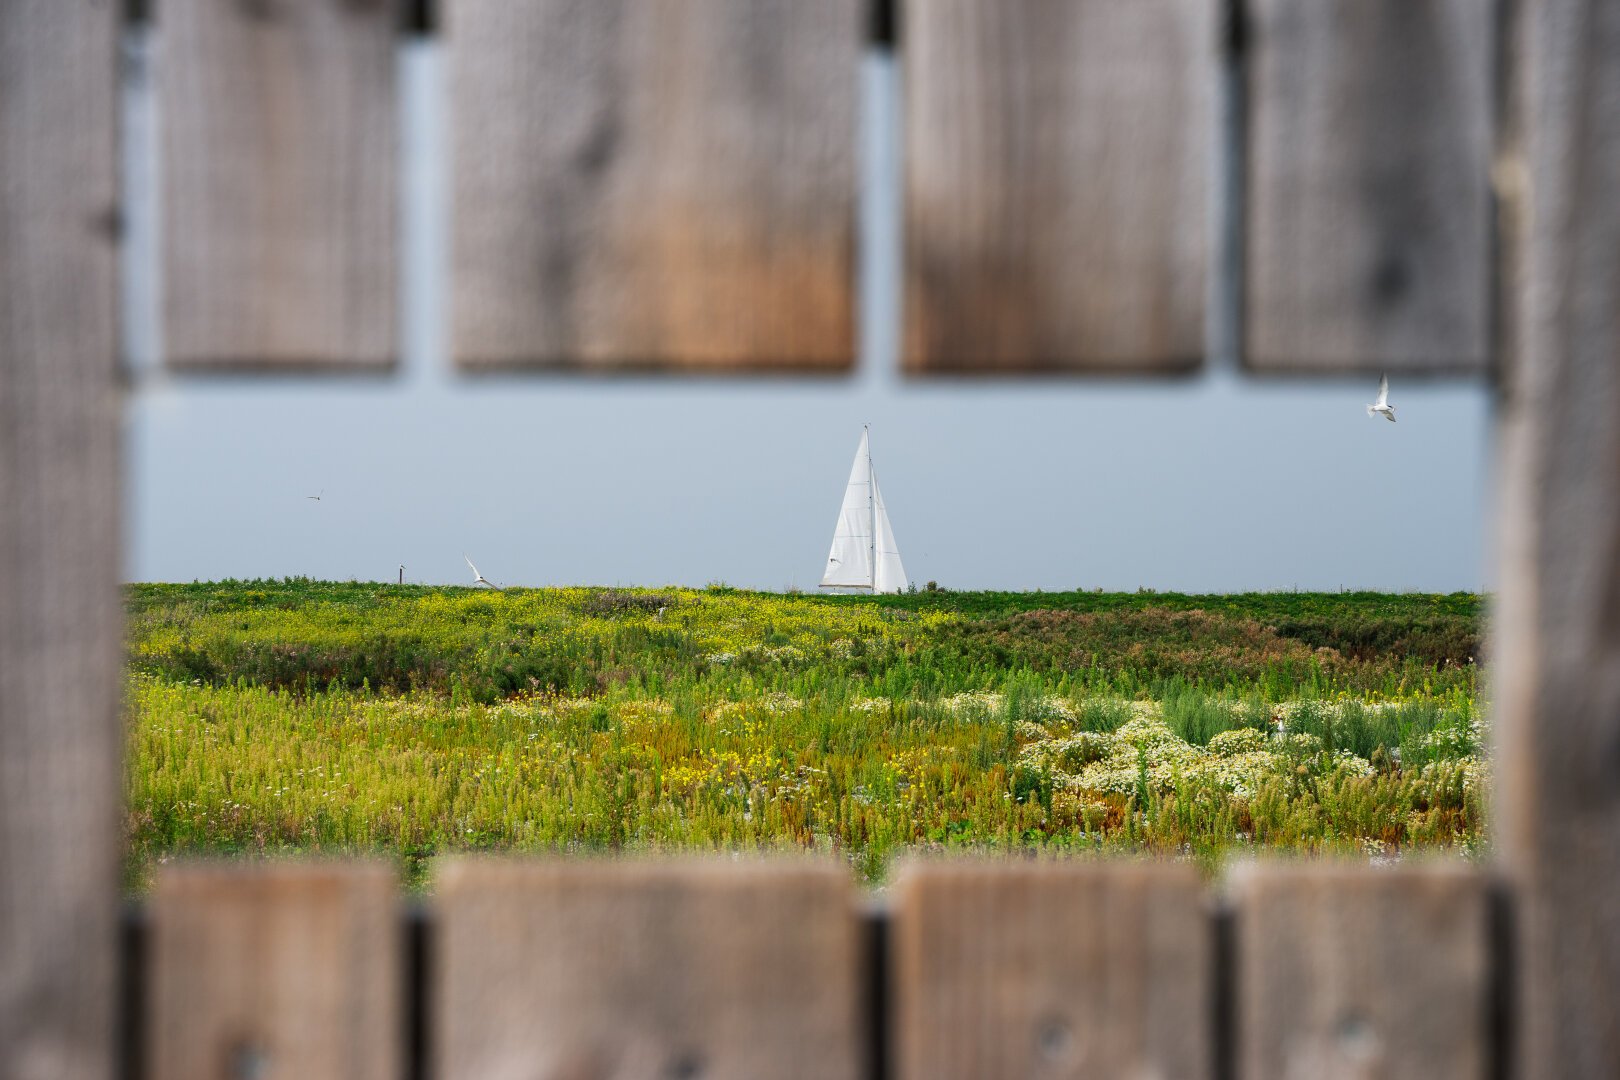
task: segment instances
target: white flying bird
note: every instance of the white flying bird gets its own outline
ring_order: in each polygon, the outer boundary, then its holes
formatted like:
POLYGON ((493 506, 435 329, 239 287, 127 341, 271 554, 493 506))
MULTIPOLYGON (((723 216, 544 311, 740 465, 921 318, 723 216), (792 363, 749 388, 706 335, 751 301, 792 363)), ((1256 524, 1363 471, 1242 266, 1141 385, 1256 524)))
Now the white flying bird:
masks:
POLYGON ((500 591, 501 587, 489 581, 478 571, 477 567, 473 564, 468 556, 464 552, 464 559, 472 570, 475 576, 475 584, 482 585, 500 591))
POLYGON ((1395 407, 1388 404, 1389 386, 1387 373, 1381 377, 1376 403, 1366 405, 1367 414, 1369 418, 1377 414, 1392 422, 1397 422, 1394 413, 1395 407))

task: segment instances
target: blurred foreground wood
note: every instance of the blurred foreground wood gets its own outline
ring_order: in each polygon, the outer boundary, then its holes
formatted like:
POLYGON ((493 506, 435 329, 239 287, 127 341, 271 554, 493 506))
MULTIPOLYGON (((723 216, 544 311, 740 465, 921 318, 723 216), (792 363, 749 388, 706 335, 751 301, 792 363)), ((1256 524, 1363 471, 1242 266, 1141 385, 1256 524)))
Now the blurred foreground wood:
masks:
POLYGON ((1483 371, 1490 362, 1493 306, 1492 202, 1489 178, 1494 136, 1498 11, 1490 0, 1249 0, 1248 83, 1245 358, 1250 367, 1269 370, 1483 371))
POLYGON ((903 38, 905 161, 905 368, 912 373, 1045 373, 1101 369, 1140 374, 1190 369, 1203 360, 1215 127, 1216 0, 927 0, 904 7, 903 38))
POLYGON ((1280 862, 1242 868, 1235 877, 1237 1059, 1246 1078, 1377 1078, 1393 1080, 1460 1080, 1493 1076, 1491 924, 1484 878, 1458 865, 1418 865, 1384 873, 1367 867, 1280 862))
POLYGON ((331 0, 163 0, 158 6, 161 52, 157 67, 162 148, 163 335, 168 363, 189 368, 382 368, 394 362, 397 348, 399 105, 395 74, 399 8, 386 0, 335 3, 331 0))
POLYGON ((438 901, 439 923, 434 952, 435 1075, 445 1080, 498 1076, 700 1077, 739 1080, 755 1077, 852 1078, 861 1074, 863 1006, 859 924, 849 872, 835 865, 691 862, 613 864, 593 861, 533 864, 474 861, 448 867, 438 901))
POLYGON ((109 1076, 112 1066, 121 791, 119 701, 123 612, 119 588, 119 403, 116 387, 116 5, 54 0, 6 0, 0 4, 0 1077, 10 1080, 109 1076))
POLYGON ((1512 44, 1516 138, 1498 168, 1521 205, 1512 218, 1522 230, 1510 243, 1522 256, 1508 269, 1516 310, 1503 417, 1500 599, 1493 667, 1498 769, 1495 824, 1503 864, 1519 904, 1516 995, 1521 1031, 1519 1076, 1620 1077, 1620 602, 1620 197, 1620 5, 1606 0, 1545 0, 1524 5, 1512 44))
POLYGON ((387 867, 300 863, 236 866, 218 863, 179 868, 161 876, 151 902, 150 936, 147 949, 147 1077, 252 1077, 262 1080, 391 1080, 400 1076, 404 1055, 402 1003, 403 942, 393 882, 387 867))
POLYGON ((854 226, 857 185, 855 148, 862 13, 855 0, 443 0, 452 153, 451 353, 458 364, 475 367, 835 370, 849 367, 854 357, 854 226))
POLYGON ((836 862, 698 857, 669 861, 456 859, 442 866, 424 914, 412 921, 382 866, 320 862, 176 864, 160 869, 144 927, 134 1007, 147 1077, 542 1077, 878 1078, 883 1077, 1492 1077, 1501 1062, 1495 992, 1505 974, 1485 876, 1461 864, 1421 862, 1385 870, 1342 864, 1274 863, 1235 870, 1232 908, 1185 863, 965 860, 916 863, 875 908, 836 862))
POLYGON ((1192 866, 1082 864, 930 863, 917 866, 899 885, 892 932, 898 1075, 908 1080, 1037 1076, 1121 1076, 1212 1077, 1217 1074, 1213 1039, 1214 925, 1192 866))

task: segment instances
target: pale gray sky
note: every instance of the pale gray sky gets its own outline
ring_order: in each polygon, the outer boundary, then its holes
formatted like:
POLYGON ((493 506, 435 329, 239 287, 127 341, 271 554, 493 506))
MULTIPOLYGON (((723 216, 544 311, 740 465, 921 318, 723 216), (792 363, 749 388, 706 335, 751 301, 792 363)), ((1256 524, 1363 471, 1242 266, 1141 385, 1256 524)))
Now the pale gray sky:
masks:
POLYGON ((128 410, 128 576, 139 581, 295 575, 392 580, 401 562, 410 581, 469 583, 464 550, 492 580, 516 584, 706 584, 815 588, 862 423, 872 423, 874 457, 909 576, 957 588, 1091 588, 1205 591, 1362 588, 1447 591, 1485 586, 1491 396, 1481 380, 1392 381, 1399 424, 1366 417, 1377 379, 1255 380, 1232 370, 1227 294, 1215 297, 1210 371, 1195 379, 1146 383, 1094 378, 1004 382, 906 380, 897 373, 898 224, 897 75, 890 60, 874 56, 863 69, 863 321, 859 368, 853 377, 815 380, 453 376, 443 354, 444 136, 436 45, 417 42, 403 48, 407 263, 403 371, 384 379, 167 378, 155 368, 151 130, 154 121, 139 62, 132 64, 127 116, 132 238, 126 294, 134 386, 128 410))

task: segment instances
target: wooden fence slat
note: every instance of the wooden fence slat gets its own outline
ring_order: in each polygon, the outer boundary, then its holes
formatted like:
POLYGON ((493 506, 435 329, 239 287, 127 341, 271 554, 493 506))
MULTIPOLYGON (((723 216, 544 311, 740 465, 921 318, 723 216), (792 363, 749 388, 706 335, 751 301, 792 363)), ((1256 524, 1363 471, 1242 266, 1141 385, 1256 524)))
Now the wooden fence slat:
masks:
POLYGON ((527 863, 474 861, 452 864, 440 878, 440 935, 429 966, 435 971, 435 1075, 444 1080, 494 1076, 703 1077, 707 1080, 854 1077, 859 1071, 862 1026, 859 924, 852 882, 842 866, 774 863, 527 863))
POLYGON ((118 587, 118 399, 116 387, 116 5, 56 0, 8 0, 0 5, 0 583, 0 1076, 29 1080, 109 1077, 113 1071, 121 778, 119 711, 123 626, 118 587))
POLYGON ((844 369, 852 360, 856 119, 862 4, 847 0, 444 0, 453 140, 452 351, 458 363, 474 367, 844 369))
POLYGON ((1493 144, 1496 5, 1488 0, 1250 0, 1244 362, 1254 369, 1298 371, 1483 371, 1489 363, 1492 279, 1490 167, 1493 144))
POLYGON ((1135 864, 1018 865, 1005 863, 920 864, 901 880, 891 929, 898 1071, 901 1078, 1090 1077, 1154 1076, 1195 1078, 1213 1076, 1213 926, 1196 873, 1191 868, 1135 864))
POLYGON ((1239 1074, 1251 1078, 1438 1080, 1489 1077, 1491 986, 1488 894, 1484 877, 1466 867, 1441 864, 1408 866, 1377 872, 1366 866, 1295 862, 1248 866, 1234 873, 1239 1074))
POLYGON ((1216 43, 1213 0, 926 0, 905 6, 901 35, 905 90, 905 367, 912 373, 1061 371, 1107 369, 1144 373, 1194 367, 1204 354, 1210 232, 1216 43))
POLYGON ((1620 99, 1620 6, 1608 0, 1545 0, 1517 5, 1523 19, 1511 50, 1519 143, 1501 167, 1509 189, 1523 203, 1511 217, 1523 227, 1512 247, 1523 253, 1512 277, 1518 302, 1502 425, 1504 488, 1492 671, 1497 780, 1493 835, 1515 893, 1518 1077, 1620 1077, 1620 794, 1620 423, 1620 99))
POLYGON ((379 368, 395 361, 397 330, 398 103, 395 73, 400 6, 391 0, 161 0, 158 87, 161 132, 163 341, 168 364, 202 368, 379 368))
POLYGON ((200 864, 161 870, 152 896, 148 967, 148 1076, 172 1080, 251 1076, 260 1080, 398 1080, 403 1065, 403 934, 393 873, 386 866, 363 864, 282 863, 253 865, 200 864))

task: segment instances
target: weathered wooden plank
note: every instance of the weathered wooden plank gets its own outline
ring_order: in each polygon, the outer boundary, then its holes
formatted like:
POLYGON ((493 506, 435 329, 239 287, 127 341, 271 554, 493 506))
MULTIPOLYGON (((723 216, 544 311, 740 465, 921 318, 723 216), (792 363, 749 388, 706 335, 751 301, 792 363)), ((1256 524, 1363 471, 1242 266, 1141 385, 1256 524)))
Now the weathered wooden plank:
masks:
POLYGON ((946 863, 915 866, 901 881, 891 930, 898 1067, 902 1078, 1089 1077, 1144 1076, 1205 1077, 1213 1075, 1213 929, 1196 874, 1191 868, 1136 864, 1023 865, 1002 863, 946 863))
POLYGON ((858 923, 852 885, 842 867, 791 863, 500 863, 475 861, 452 864, 440 880, 440 935, 433 959, 436 1075, 443 1080, 495 1076, 574 1077, 839 1078, 858 1074, 862 1016, 858 923))
POLYGON ((1209 0, 929 0, 905 7, 902 35, 905 92, 905 367, 910 372, 994 372, 1105 369, 1145 372, 1192 367, 1203 357, 1210 235, 1208 192, 1212 183, 1215 4, 1209 0))
POLYGON ((377 865, 283 863, 251 865, 201 864, 161 870, 152 896, 148 958, 148 1076, 176 1080, 227 1076, 279 1080, 394 1080, 401 1075, 403 1039, 401 974, 404 942, 392 871, 377 865))
POLYGON ((392 0, 163 0, 158 15, 161 39, 158 84, 162 137, 163 342, 168 363, 186 367, 380 367, 392 363, 396 350, 398 118, 395 73, 399 5, 392 0))
POLYGON ((1546 0, 1519 5, 1524 19, 1512 48, 1518 139, 1500 169, 1521 229, 1512 247, 1523 254, 1511 277, 1517 304, 1503 418, 1504 480, 1493 670, 1496 778, 1494 836, 1515 892, 1518 1077, 1620 1077, 1620 782, 1620 423, 1620 82, 1620 5, 1602 0, 1546 0))
POLYGON ((115 279, 117 5, 53 0, 8 0, 0 5, 0 463, 0 1076, 22 1080, 110 1077, 113 1069, 121 743, 118 724, 122 623, 119 592, 115 279))
POLYGON ((1488 0, 1250 0, 1245 302, 1246 365, 1257 369, 1299 371, 1483 371, 1490 360, 1492 271, 1490 168, 1493 136, 1496 5, 1488 0))
POLYGON ((857 90, 862 4, 853 0, 444 0, 454 160, 452 351, 458 363, 478 367, 842 369, 853 358, 853 235, 857 90))
POLYGON ((1278 863, 1244 867, 1234 874, 1239 1074, 1253 1078, 1436 1080, 1489 1077, 1491 985, 1488 897, 1484 877, 1465 867, 1441 864, 1408 866, 1381 872, 1362 866, 1310 863, 1278 863))

